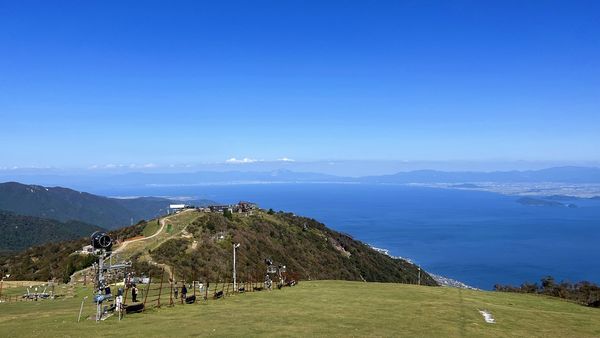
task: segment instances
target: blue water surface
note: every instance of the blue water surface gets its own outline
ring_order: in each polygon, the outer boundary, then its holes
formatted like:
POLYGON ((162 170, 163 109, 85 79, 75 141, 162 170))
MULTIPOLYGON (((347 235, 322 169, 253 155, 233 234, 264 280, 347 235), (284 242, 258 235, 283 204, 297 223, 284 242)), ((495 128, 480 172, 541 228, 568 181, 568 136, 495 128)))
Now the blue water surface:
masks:
POLYGON ((352 184, 244 184, 204 186, 125 188, 97 192, 112 195, 138 195, 191 196, 230 203, 245 200, 257 202, 261 207, 288 211, 315 218, 332 228, 349 234, 357 239, 377 247, 389 249, 391 254, 409 258, 429 271, 459 280, 476 287, 490 290, 496 283, 516 285, 526 281, 534 282, 547 275, 571 281, 589 280, 600 283, 600 200, 572 200, 578 208, 522 205, 516 202, 518 197, 486 192, 429 188, 398 185, 352 184))

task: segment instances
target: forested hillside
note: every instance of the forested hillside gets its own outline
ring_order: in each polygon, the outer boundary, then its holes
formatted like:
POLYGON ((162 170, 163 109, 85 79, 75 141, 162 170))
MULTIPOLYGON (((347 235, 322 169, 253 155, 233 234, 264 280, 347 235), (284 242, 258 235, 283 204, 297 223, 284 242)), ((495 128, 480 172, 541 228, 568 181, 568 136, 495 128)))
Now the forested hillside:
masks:
POLYGON ((64 222, 74 220, 97 225, 105 228, 112 229, 130 225, 132 218, 134 222, 141 220, 150 219, 167 212, 167 208, 172 201, 162 198, 146 197, 130 199, 120 199, 104 197, 60 187, 45 187, 34 185, 26 185, 14 182, 0 183, 0 209, 14 212, 18 214, 59 220, 64 222))
MULTIPOLYGON (((88 235, 75 240, 65 241, 54 241, 41 245, 29 248, 16 254, 5 254, 0 256, 0 273, 11 273, 11 279, 20 280, 35 280, 46 281, 53 278, 67 282, 71 274, 76 271, 91 265, 96 260, 95 256, 74 254, 73 253, 91 242, 88 235)), ((146 222, 140 222, 138 224, 113 231, 109 233, 115 240, 120 240, 142 234, 143 230, 146 226, 146 222)))
MULTIPOLYGON (((241 243, 238 250, 237 263, 240 278, 252 278, 256 280, 264 277, 265 268, 264 259, 269 257, 276 264, 286 265, 289 272, 293 273, 302 279, 333 279, 412 283, 418 283, 418 270, 416 266, 403 260, 395 259, 374 250, 367 245, 348 236, 332 230, 311 218, 299 217, 289 213, 269 213, 260 211, 252 215, 234 214, 225 216, 219 213, 198 213, 198 217, 187 226, 180 236, 173 236, 151 252, 152 260, 174 267, 177 274, 185 278, 206 278, 212 280, 223 278, 231 278, 232 242, 241 243)), ((423 285, 436 285, 436 282, 424 271, 420 277, 423 285)))
MULTIPOLYGON (((166 225, 161 232, 155 220, 125 228, 113 233, 114 238, 118 240, 144 233, 144 228, 153 229, 151 233, 159 231, 160 235, 146 242, 139 242, 119 254, 133 260, 135 273, 145 275, 155 275, 160 271, 156 263, 165 264, 178 278, 204 280, 231 280, 232 263, 232 243, 241 243, 237 253, 238 278, 245 279, 261 280, 266 270, 264 260, 268 258, 278 265, 286 265, 288 273, 303 280, 314 279, 335 279, 365 281, 396 282, 416 284, 419 279, 418 267, 408 262, 387 256, 344 234, 339 233, 312 219, 281 212, 275 213, 256 211, 252 214, 227 214, 190 211, 163 219, 166 225)), ((61 277, 66 280, 71 273, 92 263, 90 256, 71 254, 86 243, 88 239, 74 241, 54 243, 31 248, 13 257, 0 260, 0 267, 18 279, 29 279, 43 280, 53 277, 61 277)), ((421 285, 438 285, 426 272, 421 271, 421 285)))
POLYGON ((36 217, 19 215, 12 212, 4 211, 0 210, 0 251, 11 251, 22 250, 35 245, 50 242, 56 242, 74 239, 90 235, 92 232, 103 229, 97 226, 77 221, 72 221, 62 222, 55 220, 36 217))

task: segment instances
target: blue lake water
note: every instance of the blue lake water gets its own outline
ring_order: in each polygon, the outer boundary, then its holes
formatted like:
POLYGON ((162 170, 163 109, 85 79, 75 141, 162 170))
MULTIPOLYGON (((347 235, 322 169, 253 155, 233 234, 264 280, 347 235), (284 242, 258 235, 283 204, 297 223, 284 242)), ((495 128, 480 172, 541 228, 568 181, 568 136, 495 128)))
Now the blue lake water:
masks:
POLYGON ((476 287, 490 289, 497 283, 516 285, 526 281, 536 281, 547 275, 571 281, 589 280, 600 283, 600 200, 583 200, 573 201, 579 208, 527 206, 516 203, 517 197, 485 192, 414 187, 394 185, 344 184, 248 184, 183 187, 154 187, 125 189, 95 192, 112 195, 139 195, 192 196, 230 203, 245 200, 257 202, 261 207, 288 211, 315 218, 336 230, 350 234, 355 238, 374 246, 389 249, 391 254, 409 258, 429 271, 459 280, 476 287))

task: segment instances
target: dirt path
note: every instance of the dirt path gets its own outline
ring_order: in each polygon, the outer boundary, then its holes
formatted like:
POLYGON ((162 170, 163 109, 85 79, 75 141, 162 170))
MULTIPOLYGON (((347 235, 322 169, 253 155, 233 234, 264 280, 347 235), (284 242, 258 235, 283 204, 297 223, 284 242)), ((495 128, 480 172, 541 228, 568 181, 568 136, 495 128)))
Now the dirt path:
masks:
POLYGON ((160 223, 161 227, 157 230, 157 232, 150 236, 123 242, 117 249, 112 252, 112 254, 117 254, 122 251, 131 243, 148 240, 153 238, 159 235, 164 229, 166 224, 165 220, 173 216, 168 216, 161 219, 160 218, 160 223))
MULTIPOLYGON (((119 253, 123 251, 130 243, 134 243, 136 242, 149 240, 161 234, 166 226, 166 220, 178 214, 174 214, 160 219, 160 223, 161 227, 152 235, 147 237, 140 238, 128 241, 123 242, 116 250, 112 251, 111 256, 119 253)), ((160 267, 165 269, 166 271, 170 273, 170 267, 164 264, 156 263, 149 257, 149 263, 160 267)), ((72 281, 75 276, 79 274, 85 273, 93 267, 89 267, 75 272, 70 276, 72 281)), ((186 212, 189 210, 185 210, 182 212, 186 212)))
MULTIPOLYGON (((160 219, 160 223, 161 227, 157 231, 157 232, 150 236, 129 241, 123 242, 119 248, 112 253, 117 254, 125 249, 129 243, 133 243, 135 242, 148 240, 153 238, 157 236, 162 233, 166 225, 166 221, 170 218, 178 214, 176 214, 169 216, 160 219)), ((166 264, 162 263, 155 262, 149 254, 143 254, 149 264, 154 265, 163 269, 167 272, 168 276, 172 276, 172 271, 170 266, 166 264)), ((185 210, 181 213, 189 212, 193 210, 185 210)))

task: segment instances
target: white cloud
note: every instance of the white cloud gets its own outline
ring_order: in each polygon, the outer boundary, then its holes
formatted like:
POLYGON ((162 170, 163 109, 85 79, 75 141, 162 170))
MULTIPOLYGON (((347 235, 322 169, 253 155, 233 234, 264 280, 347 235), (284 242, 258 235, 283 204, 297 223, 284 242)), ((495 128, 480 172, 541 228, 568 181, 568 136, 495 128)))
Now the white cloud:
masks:
POLYGON ((260 160, 248 158, 238 159, 237 159, 234 157, 231 158, 226 160, 227 163, 248 163, 252 163, 257 162, 260 160))
POLYGON ((279 159, 276 161, 287 162, 295 162, 295 160, 290 158, 284 157, 279 159))

